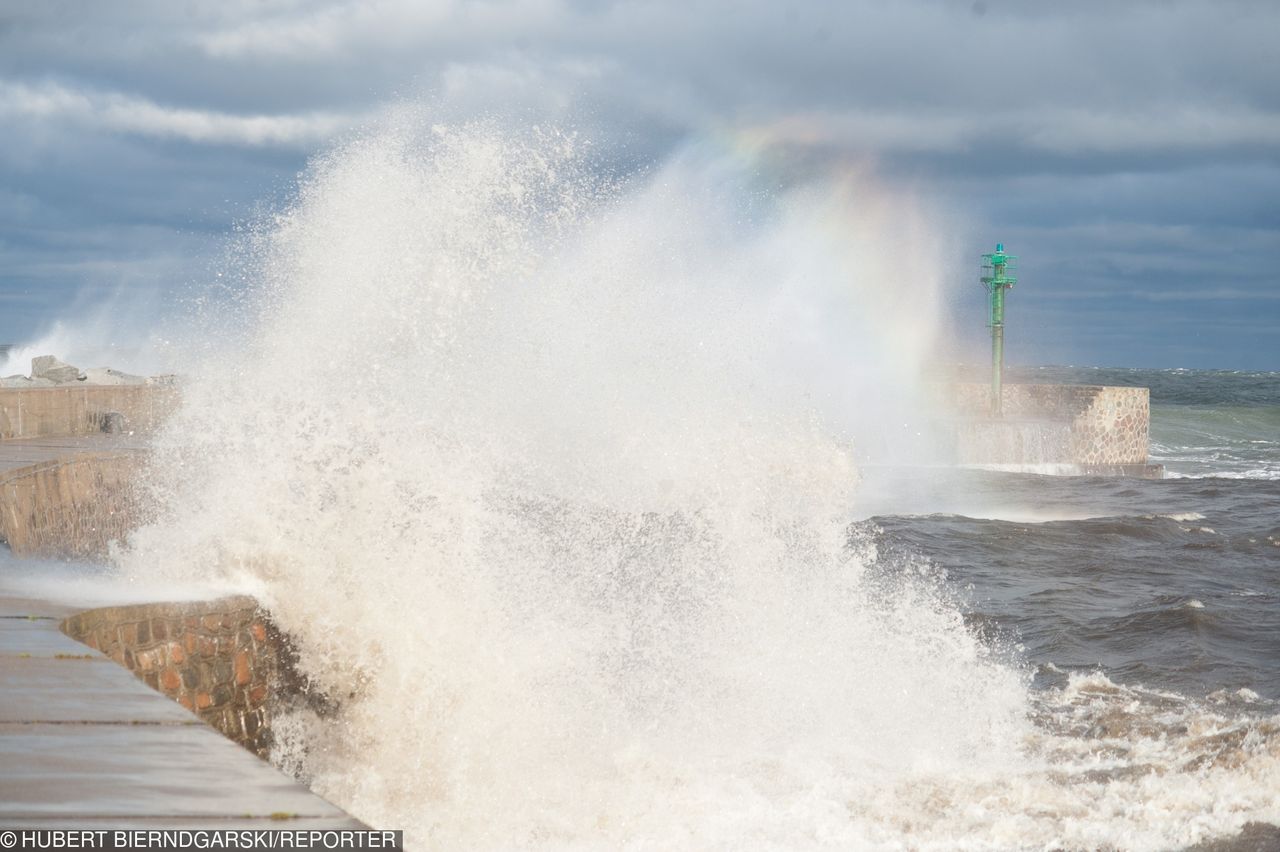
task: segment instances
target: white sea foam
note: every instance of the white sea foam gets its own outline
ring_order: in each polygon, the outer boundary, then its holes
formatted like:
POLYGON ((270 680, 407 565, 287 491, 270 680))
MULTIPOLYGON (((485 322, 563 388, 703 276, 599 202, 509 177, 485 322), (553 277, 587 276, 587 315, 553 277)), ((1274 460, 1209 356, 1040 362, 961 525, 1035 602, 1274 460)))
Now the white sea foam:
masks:
POLYGON ((1264 480, 1275 480, 1280 479, 1280 468, 1263 467, 1244 470, 1231 470, 1219 469, 1192 473, 1166 469, 1166 478, 1191 479, 1219 478, 1225 479, 1264 480))
POLYGON ((602 188, 563 135, 427 127, 403 116, 316 163, 295 204, 261 236, 252 345, 209 362, 184 390, 184 406, 157 442, 151 491, 158 517, 115 556, 127 576, 220 578, 252 585, 297 642, 303 668, 340 706, 333 716, 280 719, 276 759, 367 822, 404 828, 414 846, 446 849, 971 848, 1163 848, 1236 829, 1248 819, 1280 819, 1275 726, 1206 714, 1171 697, 1133 694, 1096 675, 1033 699, 1022 673, 968 632, 943 580, 926 565, 880 564, 872 540, 846 540, 858 504, 850 450, 804 404, 840 389, 853 432, 889 447, 896 435, 867 429, 911 401, 901 393, 930 349, 938 278, 929 235, 899 198, 847 177, 770 195, 764 212, 743 225, 740 174, 715 157, 684 156, 636 187, 602 188), (831 312, 849 329, 843 385, 802 382, 831 312))

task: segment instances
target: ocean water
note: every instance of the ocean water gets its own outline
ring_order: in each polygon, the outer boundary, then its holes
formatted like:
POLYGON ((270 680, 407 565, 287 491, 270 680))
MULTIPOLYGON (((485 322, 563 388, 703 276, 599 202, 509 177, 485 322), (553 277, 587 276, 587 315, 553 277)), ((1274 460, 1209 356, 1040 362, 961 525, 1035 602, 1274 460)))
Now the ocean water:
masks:
MULTIPOLYGON (((1194 839, 1170 825, 1147 836, 1136 828, 1147 818, 1171 819, 1159 798, 1186 785, 1200 785, 1204 798, 1181 813, 1192 825, 1239 803, 1237 783, 1256 784, 1263 803, 1280 795, 1275 767, 1211 779, 1211 766, 1245 769, 1256 755, 1268 764, 1280 750, 1280 607, 1280 373, 1044 367, 1010 369, 1011 381, 1145 386, 1152 390, 1151 461, 1167 467, 1162 480, 1039 475, 938 468, 867 470, 861 496, 870 516, 854 529, 876 541, 879 558, 891 575, 923 558, 961 592, 966 627, 994 647, 1010 649, 1012 663, 1029 673, 1028 704, 1041 732, 1075 736, 1070 763, 1085 753, 1098 763, 1079 777, 1091 777, 1102 803, 1140 777, 1149 794, 1121 799, 1131 830, 1047 841, 1049 848, 1183 848, 1194 839)), ((1253 825, 1247 837, 1214 848, 1280 848, 1280 835, 1253 825)), ((1029 837, 994 843, 993 848, 1042 848, 1029 837)), ((1105 807, 1080 820, 1104 824, 1119 816, 1105 807)), ((1271 804, 1254 818, 1275 822, 1271 804)))
POLYGON ((947 286, 928 212, 853 171, 779 189, 717 154, 693 148, 640 178, 604 182, 577 139, 553 132, 440 127, 404 114, 315 161, 288 207, 257 226, 236 257, 244 292, 209 328, 251 329, 224 351, 208 343, 188 371, 183 407, 158 437, 147 482, 155 518, 113 554, 115 576, 130 583, 198 582, 257 594, 295 640, 302 668, 337 708, 323 717, 301 711, 277 722, 274 761, 359 817, 431 849, 1175 849, 1265 834, 1280 818, 1280 552, 1274 375, 1054 370, 1034 376, 1153 387, 1153 453, 1176 478, 1152 482, 1002 474, 929 465, 926 401, 917 381, 932 361, 947 286))

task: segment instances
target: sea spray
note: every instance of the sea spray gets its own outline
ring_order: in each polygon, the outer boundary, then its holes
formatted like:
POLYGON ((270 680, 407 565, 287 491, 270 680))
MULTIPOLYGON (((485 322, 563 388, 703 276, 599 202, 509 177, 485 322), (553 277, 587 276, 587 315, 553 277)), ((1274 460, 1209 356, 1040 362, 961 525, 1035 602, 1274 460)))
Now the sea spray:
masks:
MULTIPOLYGON (((414 846, 437 848, 1003 848, 1128 837, 1149 848, 1200 831, 1172 821, 1090 819, 1093 807, 1147 802, 1157 815, 1170 804, 1139 785, 1078 783, 1096 764, 1058 741, 1073 736, 1039 722, 1022 671, 968 630, 944 577, 924 562, 877 555, 874 527, 859 524, 855 439, 893 448, 930 340, 938 279, 911 208, 842 177, 761 194, 749 172, 697 149, 631 183, 602 182, 575 139, 557 132, 435 127, 404 114, 315 162, 293 205, 257 233, 247 309, 249 344, 210 360, 184 386, 184 406, 157 441, 149 486, 156 517, 116 557, 129 576, 220 577, 258 593, 297 644, 301 667, 337 710, 279 720, 275 760, 367 822, 405 829, 414 846), (858 330, 838 347, 852 378, 816 384, 802 368, 835 323, 858 330), (891 271, 902 291, 883 292, 891 271)), ((1265 807, 1250 799, 1215 823, 1230 826, 1265 807)), ((1241 758, 1255 779, 1275 770, 1267 755, 1241 758)), ((1071 715, 1070 695, 1045 712, 1071 715)))
MULTIPOLYGON (((779 200, 762 222, 734 223, 732 201, 690 161, 675 163, 642 185, 611 189, 592 177, 570 138, 551 132, 511 136, 482 128, 429 128, 404 120, 321 159, 263 241, 254 297, 260 330, 249 346, 192 375, 183 409, 157 443, 152 492, 161 520, 137 534, 119 560, 130 571, 249 576, 299 644, 304 669, 343 709, 308 732, 299 766, 318 788, 374 822, 402 824, 422 840, 478 846, 628 836, 667 812, 691 790, 769 797, 757 784, 805 787, 809 763, 836 764, 865 781, 925 764, 956 767, 1001 748, 997 734, 1018 723, 1019 677, 993 664, 935 590, 875 595, 846 541, 856 502, 850 450, 799 403, 806 386, 776 361, 786 342, 772 312, 796 267, 844 289, 876 284, 844 249, 827 251, 809 226, 834 203, 811 187, 779 200)), ((703 831, 687 810, 666 831, 703 831)))

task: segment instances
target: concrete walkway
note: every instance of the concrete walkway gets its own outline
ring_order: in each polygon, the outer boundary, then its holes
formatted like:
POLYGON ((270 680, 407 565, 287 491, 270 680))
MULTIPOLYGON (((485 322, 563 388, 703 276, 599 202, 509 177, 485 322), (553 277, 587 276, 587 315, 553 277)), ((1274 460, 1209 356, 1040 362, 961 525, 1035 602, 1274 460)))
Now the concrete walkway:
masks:
POLYGON ((174 702, 151 690, 124 668, 59 632, 59 620, 85 607, 22 596, 0 576, 0 824, 8 828, 365 828, 363 824, 214 731, 174 702))

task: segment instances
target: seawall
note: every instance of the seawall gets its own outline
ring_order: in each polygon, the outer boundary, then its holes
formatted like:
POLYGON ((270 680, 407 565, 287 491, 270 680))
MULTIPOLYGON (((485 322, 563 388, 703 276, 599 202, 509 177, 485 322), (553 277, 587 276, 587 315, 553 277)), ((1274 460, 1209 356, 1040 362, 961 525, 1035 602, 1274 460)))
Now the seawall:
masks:
POLYGON ((208 601, 142 604, 93 609, 69 617, 61 622, 62 632, 124 666, 148 686, 180 704, 228 738, 265 759, 271 746, 271 717, 285 695, 296 694, 301 681, 293 672, 292 657, 285 640, 253 597, 237 596, 208 601))
POLYGON ((1148 476, 1159 475, 1159 471, 1148 464, 1150 416, 1149 389, 1137 387, 1032 384, 1003 386, 1001 417, 991 417, 991 390, 988 384, 958 383, 940 386, 939 395, 943 410, 949 414, 948 429, 954 443, 950 450, 957 463, 999 465, 1071 465, 1085 472, 1114 473, 1148 476))
MULTIPOLYGON (((110 826, 118 828, 367 828, 262 760, 271 748, 271 719, 283 702, 304 694, 288 644, 255 600, 243 596, 183 603, 150 603, 90 609, 38 599, 6 587, 8 578, 0 571, 0 674, 5 696, 0 715, 0 819, 7 828, 66 828, 110 826)), ((0 389, 0 532, 16 555, 79 557, 100 555, 110 541, 122 538, 141 520, 135 487, 146 462, 147 436, 178 403, 174 386, 150 385, 0 389)))
POLYGON ((0 389, 0 535, 16 555, 68 558, 103 556, 110 542, 124 537, 140 520, 134 485, 144 461, 147 438, 179 403, 179 390, 174 384, 157 382, 144 385, 86 385, 0 389))
POLYGON ((143 458, 137 451, 108 451, 64 455, 48 461, 0 472, 0 534, 13 553, 20 556, 91 557, 103 555, 111 541, 120 540, 137 524, 138 516, 134 486, 143 458))
POLYGON ((145 432, 153 430, 174 410, 179 400, 178 388, 174 384, 153 383, 144 385, 96 385, 78 384, 68 386, 0 389, 0 440, 87 435, 106 431, 145 432))
MULTIPOLYGON (((204 602, 196 611, 161 607, 114 607, 82 620, 75 599, 47 601, 0 571, 0 681, 5 689, 0 711, 0 822, 6 829, 41 828, 74 829, 359 829, 364 825, 230 740, 174 701, 166 699, 112 660, 79 644, 57 628, 63 618, 100 630, 115 619, 105 612, 121 615, 116 631, 136 631, 120 644, 138 648, 138 654, 157 650, 151 639, 142 642, 143 623, 150 638, 159 624, 162 633, 197 612, 219 616, 217 629, 202 624, 195 632, 199 638, 215 640, 216 653, 204 658, 214 665, 198 676, 220 684, 225 676, 219 662, 232 655, 231 683, 236 682, 234 656, 242 650, 221 616, 232 615, 233 626, 248 615, 242 603, 204 602)), ((253 645, 259 654, 248 661, 256 667, 268 658, 264 644, 253 645)), ((249 685, 256 683, 261 676, 255 668, 249 685)))

